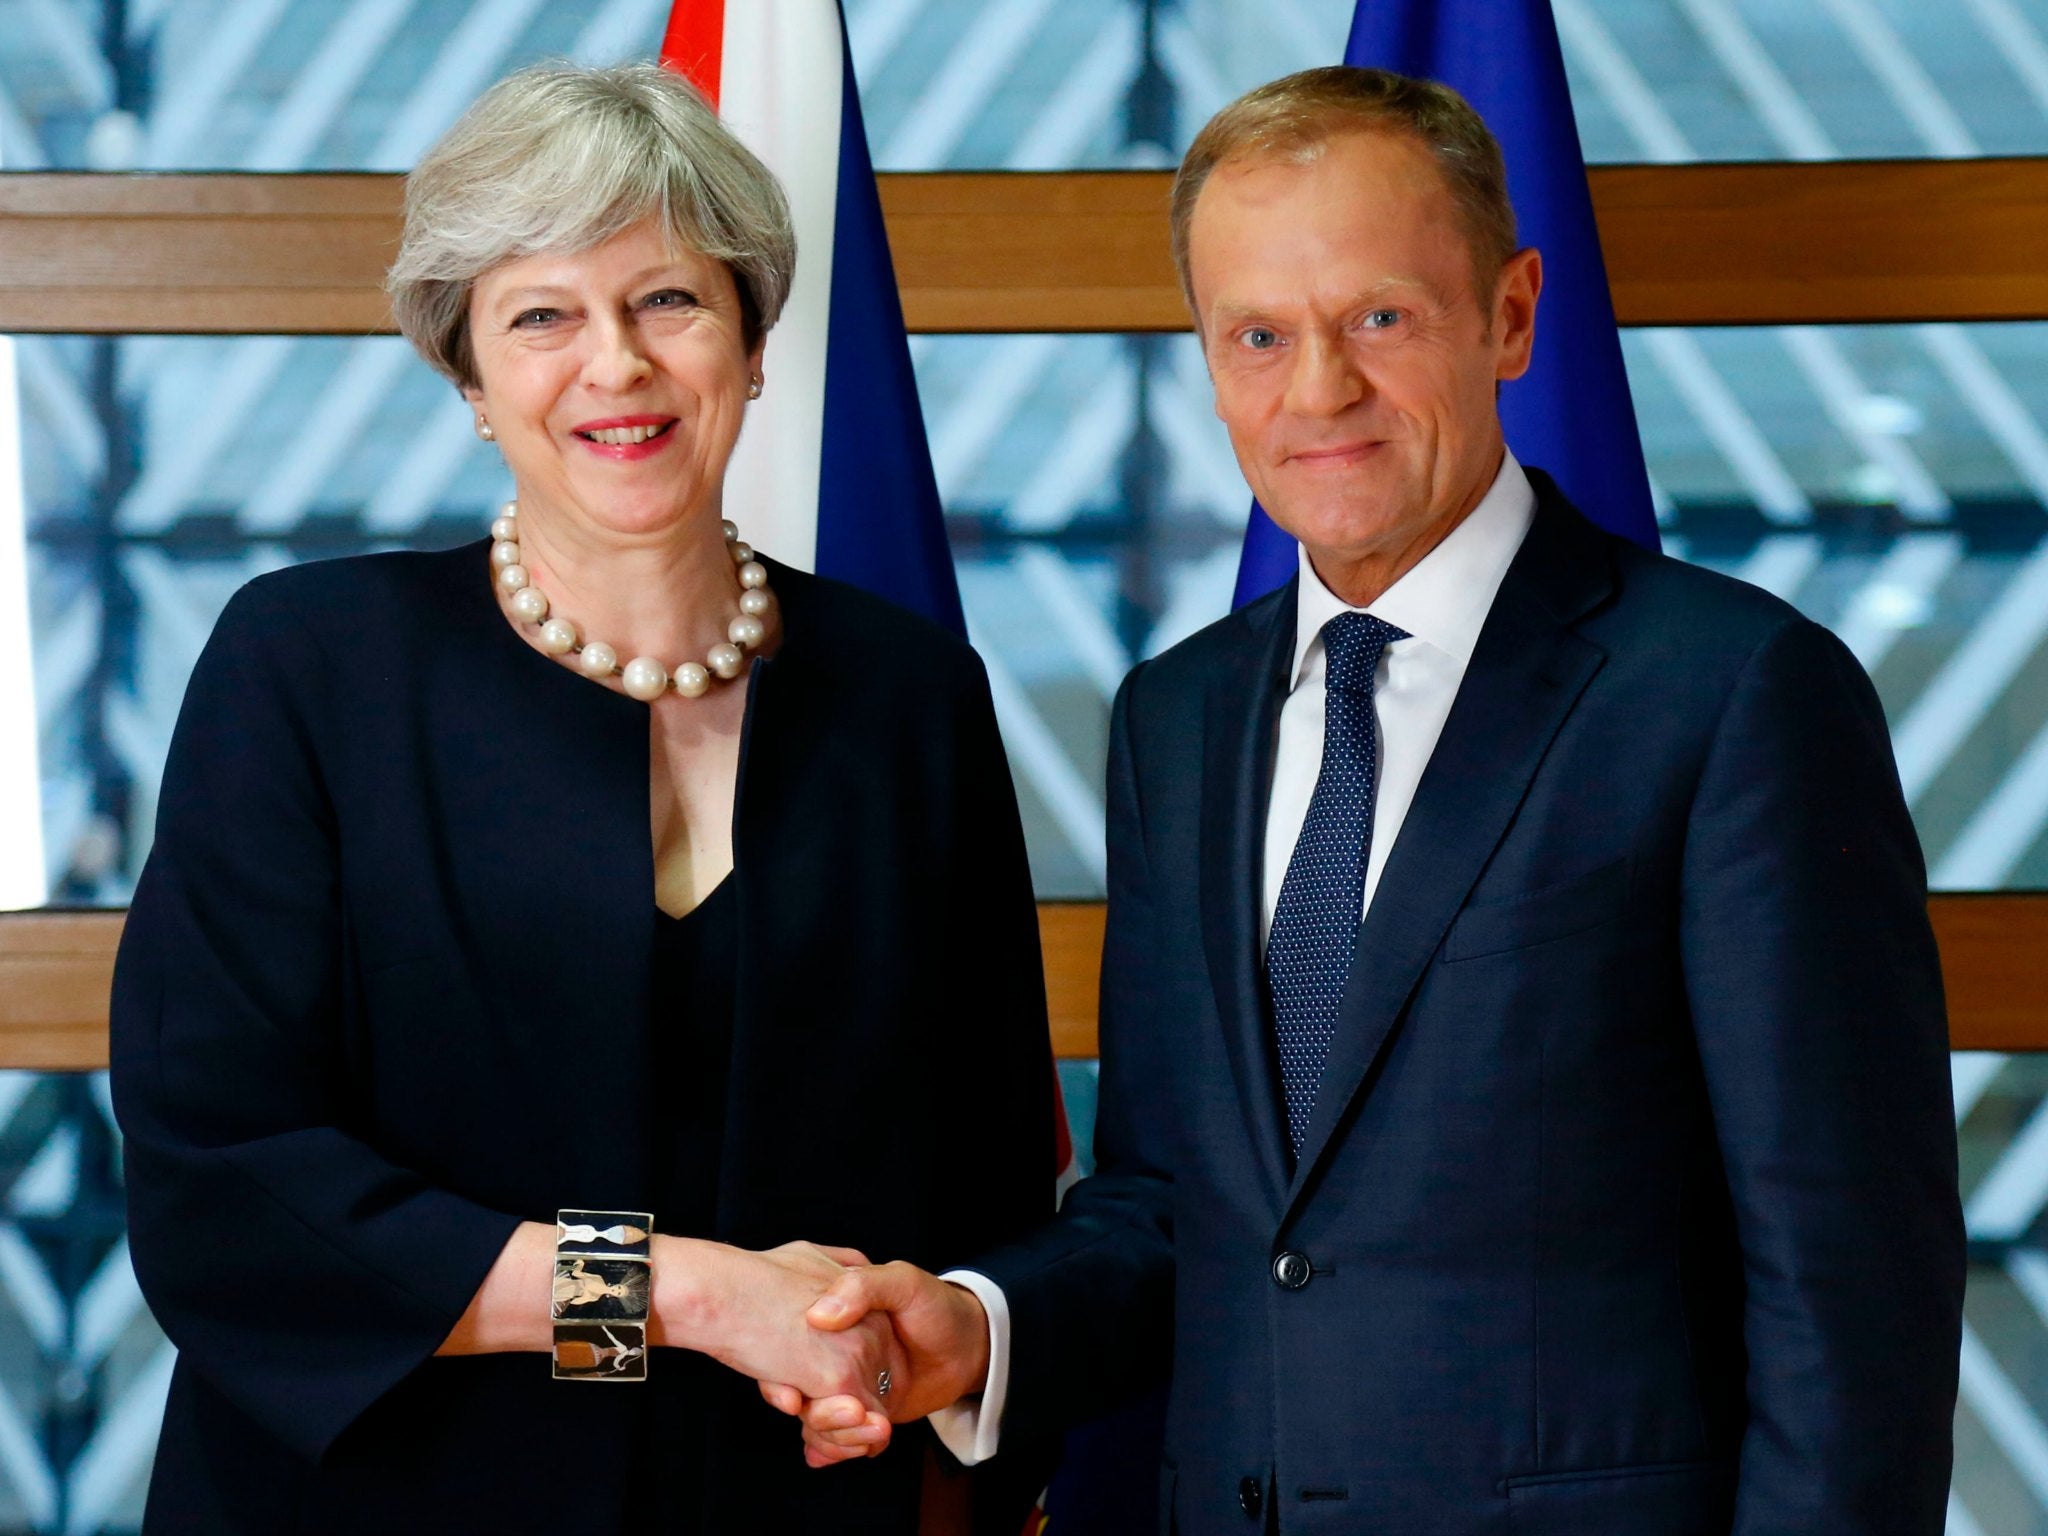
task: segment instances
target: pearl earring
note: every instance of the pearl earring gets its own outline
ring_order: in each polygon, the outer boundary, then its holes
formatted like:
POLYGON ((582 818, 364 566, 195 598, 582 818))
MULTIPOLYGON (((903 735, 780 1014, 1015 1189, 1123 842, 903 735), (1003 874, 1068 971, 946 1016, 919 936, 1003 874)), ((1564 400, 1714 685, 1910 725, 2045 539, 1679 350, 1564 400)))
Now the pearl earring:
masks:
POLYGON ((763 391, 763 381, 758 375, 750 379, 748 394, 749 400, 759 399, 763 391))
POLYGON ((478 437, 485 442, 495 441, 495 432, 486 419, 479 416, 476 423, 476 432, 478 437))

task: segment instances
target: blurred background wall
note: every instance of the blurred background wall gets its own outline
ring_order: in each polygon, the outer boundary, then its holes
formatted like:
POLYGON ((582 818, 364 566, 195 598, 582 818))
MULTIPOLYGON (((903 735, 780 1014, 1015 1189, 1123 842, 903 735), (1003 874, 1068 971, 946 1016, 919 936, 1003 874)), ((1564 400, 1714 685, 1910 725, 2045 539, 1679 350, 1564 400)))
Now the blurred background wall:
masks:
MULTIPOLYGON (((394 338, 23 337, 0 342, 0 607, 0 754, 19 768, 37 743, 35 796, 0 797, 0 899, 119 906, 146 854, 160 763, 188 671, 228 593, 250 576, 291 560, 475 538, 509 483, 456 397, 394 338), (7 586, 25 539, 26 614, 7 586)), ((1769 588, 1841 634, 1877 681, 1937 889, 2048 887, 2048 324, 1629 331, 1624 340, 1667 551, 1769 588)), ((1226 610, 1247 503, 1188 335, 918 336, 912 346, 970 625, 993 676, 1041 898, 1099 898, 1103 871, 1101 776, 1109 697, 1123 672, 1226 610)), ((120 170, 404 170, 485 84, 523 63, 564 54, 591 63, 653 53, 665 0, 0 0, 0 168, 120 170)), ((2048 0, 1554 0, 1588 162, 1948 157, 2048 153, 2048 0)), ((1169 167, 1209 113, 1258 80, 1340 57, 1350 0, 845 0, 872 148, 878 170, 1169 167)), ((0 1073, 0 1531, 119 1531, 134 1527, 171 1357, 136 1294, 122 1236, 117 1142, 102 1077, 0 1073)), ((1973 1263, 1951 1528, 1958 1536, 2048 1534, 2048 1060, 1966 1054, 1954 1066, 1973 1263)), ((1066 1063, 1068 1097, 1084 1132, 1094 1099, 1089 1063, 1066 1063)))

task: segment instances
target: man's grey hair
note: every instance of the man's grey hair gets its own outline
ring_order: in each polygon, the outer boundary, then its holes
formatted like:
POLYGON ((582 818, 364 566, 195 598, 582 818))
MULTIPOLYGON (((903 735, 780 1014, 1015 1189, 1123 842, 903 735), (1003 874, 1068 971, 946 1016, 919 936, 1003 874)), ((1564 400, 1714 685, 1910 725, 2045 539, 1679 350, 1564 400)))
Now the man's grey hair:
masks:
POLYGON ((430 365, 465 389, 478 385, 467 317, 476 280, 499 264, 535 254, 584 252, 650 219, 677 246, 724 262, 738 289, 745 343, 750 347, 777 321, 790 290, 797 247, 786 198, 772 173, 720 123, 713 109, 689 83, 666 68, 644 63, 602 68, 547 64, 518 71, 487 90, 427 154, 406 181, 404 235, 385 284, 398 327, 430 365))
POLYGON ((1441 83, 1376 69, 1339 65, 1308 69, 1260 86, 1219 111, 1197 135, 1182 162, 1172 187, 1170 219, 1171 247, 1183 292, 1201 330, 1190 271, 1190 240, 1194 208, 1211 174, 1221 164, 1270 158, 1303 163, 1315 158, 1332 139, 1346 132, 1381 131, 1408 134, 1431 154, 1457 209, 1471 255, 1476 293, 1484 312, 1503 266, 1517 251, 1516 222, 1500 145, 1479 115, 1456 91, 1441 83))

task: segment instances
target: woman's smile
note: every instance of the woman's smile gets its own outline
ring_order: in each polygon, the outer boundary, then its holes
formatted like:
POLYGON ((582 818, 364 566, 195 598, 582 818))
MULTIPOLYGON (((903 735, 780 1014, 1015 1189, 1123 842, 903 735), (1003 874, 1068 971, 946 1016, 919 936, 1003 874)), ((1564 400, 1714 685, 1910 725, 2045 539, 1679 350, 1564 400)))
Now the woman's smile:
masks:
POLYGON ((630 415, 589 421, 572 428, 572 435, 599 457, 625 462, 644 460, 660 453, 674 441, 678 417, 659 415, 630 415))

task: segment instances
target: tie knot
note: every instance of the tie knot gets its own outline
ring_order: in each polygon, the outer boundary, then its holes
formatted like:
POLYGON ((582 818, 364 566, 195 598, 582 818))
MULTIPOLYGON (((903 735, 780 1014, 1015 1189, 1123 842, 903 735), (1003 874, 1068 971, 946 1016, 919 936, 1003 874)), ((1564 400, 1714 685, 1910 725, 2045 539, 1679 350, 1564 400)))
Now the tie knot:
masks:
POLYGON ((1327 621, 1321 632, 1327 659, 1327 687, 1371 690, 1379 657, 1387 644, 1409 637, 1407 632, 1369 613, 1345 612, 1327 621))

